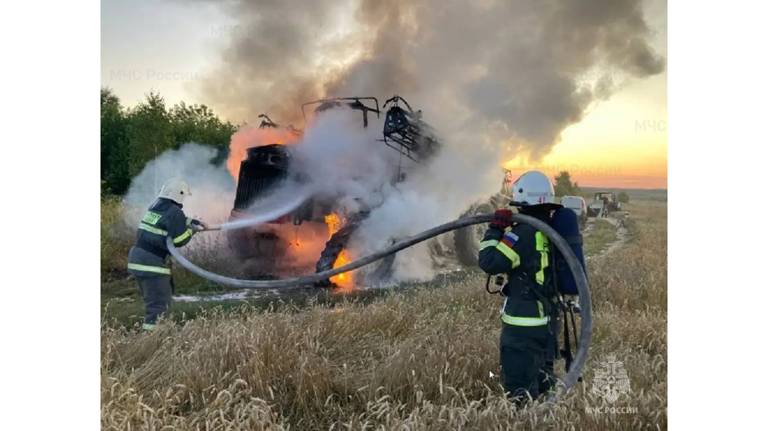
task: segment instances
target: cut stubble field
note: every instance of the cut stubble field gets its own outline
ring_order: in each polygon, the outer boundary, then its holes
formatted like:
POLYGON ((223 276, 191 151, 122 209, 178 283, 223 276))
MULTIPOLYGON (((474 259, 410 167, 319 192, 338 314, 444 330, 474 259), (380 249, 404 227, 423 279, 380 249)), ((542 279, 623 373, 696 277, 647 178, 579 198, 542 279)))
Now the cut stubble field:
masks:
POLYGON ((106 313, 101 331, 102 421, 103 429, 229 429, 559 429, 665 429, 667 425, 667 283, 666 204, 655 202, 636 202, 628 206, 631 215, 626 222, 626 240, 619 246, 610 248, 610 228, 600 225, 601 236, 587 237, 585 246, 593 255, 587 263, 593 298, 594 337, 583 380, 555 406, 518 409, 504 397, 498 379, 499 297, 483 291, 484 276, 477 272, 376 295, 305 301, 233 305, 198 310, 194 317, 180 315, 151 333, 137 332, 131 324, 121 324, 106 313), (616 359, 626 371, 631 386, 612 403, 595 391, 595 372, 608 360, 616 359))

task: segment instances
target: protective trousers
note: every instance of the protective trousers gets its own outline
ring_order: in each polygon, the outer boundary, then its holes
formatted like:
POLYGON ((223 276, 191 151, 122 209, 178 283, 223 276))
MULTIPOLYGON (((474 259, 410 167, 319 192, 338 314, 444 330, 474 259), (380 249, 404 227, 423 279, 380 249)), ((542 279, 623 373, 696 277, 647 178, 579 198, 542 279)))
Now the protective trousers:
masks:
POLYGON ((155 276, 151 277, 137 277, 138 284, 145 306, 145 310, 144 329, 151 329, 155 324, 159 316, 166 312, 170 306, 172 298, 172 284, 170 276, 155 276))
POLYGON ((500 339, 500 356, 502 384, 510 396, 516 398, 521 402, 525 402, 529 396, 534 400, 551 389, 555 384, 554 363, 557 353, 556 322, 552 322, 548 325, 536 327, 520 327, 502 323, 502 327, 500 339))

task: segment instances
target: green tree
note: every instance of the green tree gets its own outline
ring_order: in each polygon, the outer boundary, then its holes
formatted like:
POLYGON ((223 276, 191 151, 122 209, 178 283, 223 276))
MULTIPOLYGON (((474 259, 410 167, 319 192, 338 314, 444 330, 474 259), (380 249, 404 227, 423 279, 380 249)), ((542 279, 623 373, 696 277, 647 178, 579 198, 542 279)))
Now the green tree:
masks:
POLYGON ((101 138, 101 170, 102 190, 107 193, 121 194, 126 191, 130 181, 129 167, 130 163, 130 151, 127 133, 127 120, 119 100, 109 88, 101 88, 101 116, 100 120, 101 138))
POLYGON ((174 133, 170 118, 165 106, 165 101, 159 94, 149 93, 144 101, 131 110, 128 116, 128 137, 133 154, 130 160, 129 172, 131 177, 139 173, 147 163, 169 149, 174 148, 174 133))
POLYGON ((187 105, 182 102, 172 107, 169 113, 170 118, 173 125, 175 146, 177 147, 188 142, 194 142, 214 146, 219 150, 217 157, 211 162, 220 164, 228 155, 228 146, 232 135, 238 127, 228 122, 222 122, 206 105, 187 105))
POLYGON ((177 146, 187 142, 194 142, 211 145, 217 147, 224 147, 228 146, 231 135, 235 132, 237 127, 228 122, 222 122, 206 105, 186 105, 183 101, 173 107, 169 112, 169 116, 173 125, 174 133, 174 139, 177 146))
POLYGON ((554 188, 556 196, 575 195, 579 195, 581 192, 577 182, 572 182, 570 174, 568 171, 561 171, 554 179, 554 188))
POLYGON ((206 105, 188 105, 182 102, 167 110, 163 97, 156 93, 149 93, 144 100, 132 109, 125 109, 110 89, 102 87, 101 94, 101 181, 103 194, 124 194, 128 189, 131 179, 141 171, 147 163, 169 149, 176 149, 187 142, 194 142, 215 147, 220 151, 214 163, 221 163, 227 156, 230 137, 237 130, 237 126, 220 120, 206 105))

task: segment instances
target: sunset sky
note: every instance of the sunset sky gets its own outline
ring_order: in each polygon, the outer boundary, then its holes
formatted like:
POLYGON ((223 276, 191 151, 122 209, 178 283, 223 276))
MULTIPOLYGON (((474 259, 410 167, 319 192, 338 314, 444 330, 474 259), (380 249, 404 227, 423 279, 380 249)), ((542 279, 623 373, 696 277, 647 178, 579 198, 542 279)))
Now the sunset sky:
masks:
MULTIPOLYGON (((631 188, 667 188, 667 119, 666 96, 666 73, 645 80, 635 82, 596 107, 579 123, 568 127, 563 134, 562 139, 537 167, 551 175, 567 169, 580 185, 631 188)), ((521 167, 513 162, 509 166, 524 170, 530 166, 521 167)))
MULTIPOLYGON (((102 0, 102 85, 111 88, 126 106, 133 106, 151 91, 158 91, 170 105, 182 101, 209 105, 217 112, 225 112, 225 108, 210 100, 201 89, 204 79, 216 67, 232 33, 241 30, 237 22, 221 11, 215 2, 196 2, 193 7, 182 2, 142 0, 130 1, 102 0)), ((539 162, 531 163, 513 159, 507 163, 515 171, 536 167, 550 174, 567 169, 580 185, 637 188, 666 188, 667 170, 667 70, 661 73, 645 78, 627 80, 609 99, 592 104, 581 122, 569 126, 562 132, 560 142, 539 162)), ((644 6, 645 17, 651 30, 650 45, 666 58, 666 2, 654 0, 644 6)), ((226 118, 234 122, 242 122, 242 118, 226 118)))

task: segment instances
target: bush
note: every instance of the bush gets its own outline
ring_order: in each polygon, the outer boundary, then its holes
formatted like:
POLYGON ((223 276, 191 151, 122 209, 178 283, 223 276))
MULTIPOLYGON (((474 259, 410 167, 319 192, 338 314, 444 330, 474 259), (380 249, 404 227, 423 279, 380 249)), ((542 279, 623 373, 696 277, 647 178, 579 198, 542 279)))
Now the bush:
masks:
POLYGON ((622 192, 619 193, 617 197, 618 201, 622 203, 629 203, 630 199, 628 194, 627 193, 622 191, 622 192))
POLYGON ((128 252, 134 241, 135 230, 125 224, 122 215, 122 204, 119 198, 112 196, 103 198, 101 204, 101 235, 100 239, 101 247, 101 270, 102 280, 126 277, 128 274, 126 269, 128 252))

